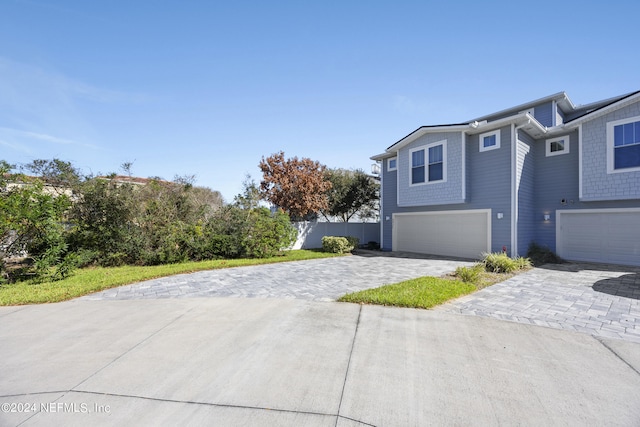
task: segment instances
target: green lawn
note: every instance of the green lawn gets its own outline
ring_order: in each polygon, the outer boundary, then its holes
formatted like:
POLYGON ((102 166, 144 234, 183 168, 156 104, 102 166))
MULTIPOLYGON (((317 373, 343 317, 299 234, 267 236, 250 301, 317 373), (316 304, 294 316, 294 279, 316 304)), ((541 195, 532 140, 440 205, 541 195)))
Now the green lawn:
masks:
POLYGON ((56 302, 63 301, 106 289, 141 281, 178 274, 207 270, 282 262, 341 256, 342 255, 309 250, 293 250, 271 258, 257 259, 212 260, 206 261, 143 267, 135 266, 112 267, 108 268, 100 267, 80 269, 71 276, 63 280, 38 284, 34 284, 30 282, 21 282, 0 286, 0 305, 19 305, 56 302))
POLYGON ((473 292, 478 288, 473 284, 444 278, 428 277, 423 277, 353 293, 341 297, 338 301, 344 302, 418 308, 427 309, 443 303, 449 300, 473 292))

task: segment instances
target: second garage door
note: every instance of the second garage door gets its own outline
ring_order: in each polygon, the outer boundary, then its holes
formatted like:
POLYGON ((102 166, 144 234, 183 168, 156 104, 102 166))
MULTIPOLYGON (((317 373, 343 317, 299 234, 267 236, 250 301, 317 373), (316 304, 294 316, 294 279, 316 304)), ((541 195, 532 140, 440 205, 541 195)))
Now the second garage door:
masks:
POLYGON ((640 209, 626 209, 570 210, 557 211, 557 252, 560 257, 571 260, 633 265, 640 265, 640 209))
POLYGON ((467 211, 455 211, 416 213, 399 213, 393 215, 393 239, 392 246, 394 251, 402 251, 476 259, 480 257, 482 252, 490 252, 491 218, 490 210, 469 210, 467 211))

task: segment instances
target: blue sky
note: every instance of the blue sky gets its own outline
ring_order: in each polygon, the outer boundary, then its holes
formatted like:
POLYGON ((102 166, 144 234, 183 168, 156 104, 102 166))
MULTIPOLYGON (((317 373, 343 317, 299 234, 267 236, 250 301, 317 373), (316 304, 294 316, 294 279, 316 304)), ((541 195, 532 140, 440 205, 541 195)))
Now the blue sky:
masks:
POLYGON ((308 157, 331 167, 370 169, 370 158, 421 125, 461 122, 564 90, 576 104, 584 104, 640 89, 640 58, 638 54, 640 1, 488 1, 484 2, 450 1, 297 1, 27 0, 0 0, 0 158, 16 164, 54 157, 70 161, 87 173, 118 172, 122 162, 133 162, 133 174, 173 179, 176 175, 196 175, 196 183, 220 191, 228 202, 239 192, 246 173, 260 180, 259 159, 281 150, 288 156, 308 157))

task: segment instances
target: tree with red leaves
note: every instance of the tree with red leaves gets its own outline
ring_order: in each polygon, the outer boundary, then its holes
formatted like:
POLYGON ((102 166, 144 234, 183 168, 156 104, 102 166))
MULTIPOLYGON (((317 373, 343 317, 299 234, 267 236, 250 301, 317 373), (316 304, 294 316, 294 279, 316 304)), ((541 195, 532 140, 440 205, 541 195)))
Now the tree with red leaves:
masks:
POLYGON ((308 158, 299 159, 296 157, 285 159, 284 152, 281 151, 266 158, 263 157, 259 165, 264 177, 260 184, 262 196, 271 203, 287 212, 292 220, 307 219, 328 206, 327 192, 331 187, 331 183, 324 178, 325 166, 308 158))

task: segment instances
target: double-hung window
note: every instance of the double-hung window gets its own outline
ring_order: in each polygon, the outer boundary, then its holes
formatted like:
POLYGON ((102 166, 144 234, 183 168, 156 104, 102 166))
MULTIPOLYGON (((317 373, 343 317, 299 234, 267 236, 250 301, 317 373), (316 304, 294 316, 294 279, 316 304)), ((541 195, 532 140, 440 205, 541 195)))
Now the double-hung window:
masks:
POLYGON ((636 171, 640 170, 640 117, 635 117, 631 118, 607 123, 607 173, 636 171))
POLYGON ((411 170, 410 177, 411 185, 430 183, 446 180, 446 141, 441 141, 411 150, 410 154, 411 158, 411 170))

